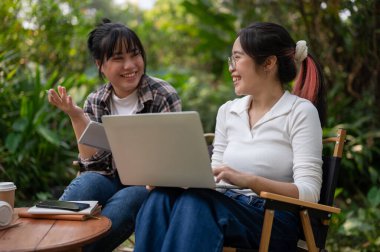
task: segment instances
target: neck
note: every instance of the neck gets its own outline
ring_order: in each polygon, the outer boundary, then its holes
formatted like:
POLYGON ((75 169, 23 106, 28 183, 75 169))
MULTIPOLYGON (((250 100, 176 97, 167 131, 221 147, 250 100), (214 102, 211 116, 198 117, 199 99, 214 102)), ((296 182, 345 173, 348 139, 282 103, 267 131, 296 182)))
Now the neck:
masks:
POLYGON ((284 93, 284 90, 281 85, 276 87, 271 89, 262 90, 262 92, 254 93, 256 94, 252 95, 252 99, 250 109, 259 110, 263 111, 264 110, 270 110, 271 107, 281 98, 284 93))

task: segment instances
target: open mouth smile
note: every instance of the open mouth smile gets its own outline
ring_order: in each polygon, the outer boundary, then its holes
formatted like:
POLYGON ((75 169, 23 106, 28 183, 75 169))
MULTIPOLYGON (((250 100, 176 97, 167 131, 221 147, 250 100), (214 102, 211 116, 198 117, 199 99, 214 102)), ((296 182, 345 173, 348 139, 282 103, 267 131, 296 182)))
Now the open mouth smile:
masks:
POLYGON ((232 76, 233 83, 236 84, 240 79, 241 81, 241 77, 234 76, 233 78, 232 76))
POLYGON ((137 71, 130 73, 125 73, 120 75, 121 77, 126 78, 133 78, 137 76, 137 71))

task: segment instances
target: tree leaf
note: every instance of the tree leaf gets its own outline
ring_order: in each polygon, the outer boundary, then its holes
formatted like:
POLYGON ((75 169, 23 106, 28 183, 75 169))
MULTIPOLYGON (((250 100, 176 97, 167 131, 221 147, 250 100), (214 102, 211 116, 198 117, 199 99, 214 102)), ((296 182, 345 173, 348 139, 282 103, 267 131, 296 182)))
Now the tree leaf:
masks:
POLYGON ((37 132, 46 140, 54 145, 59 146, 60 144, 60 139, 58 135, 54 132, 47 128, 41 125, 37 126, 37 132))
POLYGON ((371 206, 376 207, 380 204, 380 188, 373 186, 369 191, 367 197, 369 201, 371 206))

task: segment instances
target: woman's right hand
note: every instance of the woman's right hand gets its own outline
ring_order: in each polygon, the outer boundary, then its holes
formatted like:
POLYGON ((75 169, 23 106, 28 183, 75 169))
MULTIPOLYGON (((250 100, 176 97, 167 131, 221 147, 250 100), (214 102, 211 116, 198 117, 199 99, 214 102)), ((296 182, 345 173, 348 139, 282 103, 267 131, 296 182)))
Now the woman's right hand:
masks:
POLYGON ((54 89, 49 89, 48 92, 48 99, 49 103, 50 103, 58 108, 64 112, 72 118, 84 115, 84 113, 82 109, 76 105, 71 96, 67 94, 65 87, 59 86, 58 87, 57 93, 54 89))
POLYGON ((153 191, 151 190, 155 189, 155 186, 146 185, 146 189, 149 191, 153 191))
POLYGON ((250 187, 252 179, 252 178, 256 177, 253 175, 238 171, 232 168, 227 165, 221 165, 221 166, 213 168, 213 173, 216 179, 216 182, 224 181, 225 182, 232 185, 235 185, 241 188, 252 188, 250 187))

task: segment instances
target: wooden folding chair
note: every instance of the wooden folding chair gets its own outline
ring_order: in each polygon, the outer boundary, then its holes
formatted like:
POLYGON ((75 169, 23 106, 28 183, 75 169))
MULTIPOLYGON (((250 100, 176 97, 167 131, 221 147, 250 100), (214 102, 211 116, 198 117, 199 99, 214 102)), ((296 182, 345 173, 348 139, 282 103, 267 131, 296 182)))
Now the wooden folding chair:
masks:
MULTIPOLYGON (((326 251, 325 246, 329 224, 331 218, 333 213, 340 213, 340 209, 332 206, 336 187, 346 134, 345 129, 339 129, 336 136, 324 139, 323 141, 324 145, 328 143, 335 143, 333 155, 323 155, 323 179, 319 203, 313 203, 268 192, 261 192, 260 197, 265 199, 265 211, 263 227, 262 231, 259 252, 268 251, 274 215, 274 210, 285 210, 295 212, 300 216, 303 231, 303 235, 299 240, 298 245, 299 251, 326 251)), ((225 252, 244 252, 253 250, 226 247, 222 250, 225 252)), ((210 142, 210 135, 207 135, 206 141, 210 142)))

